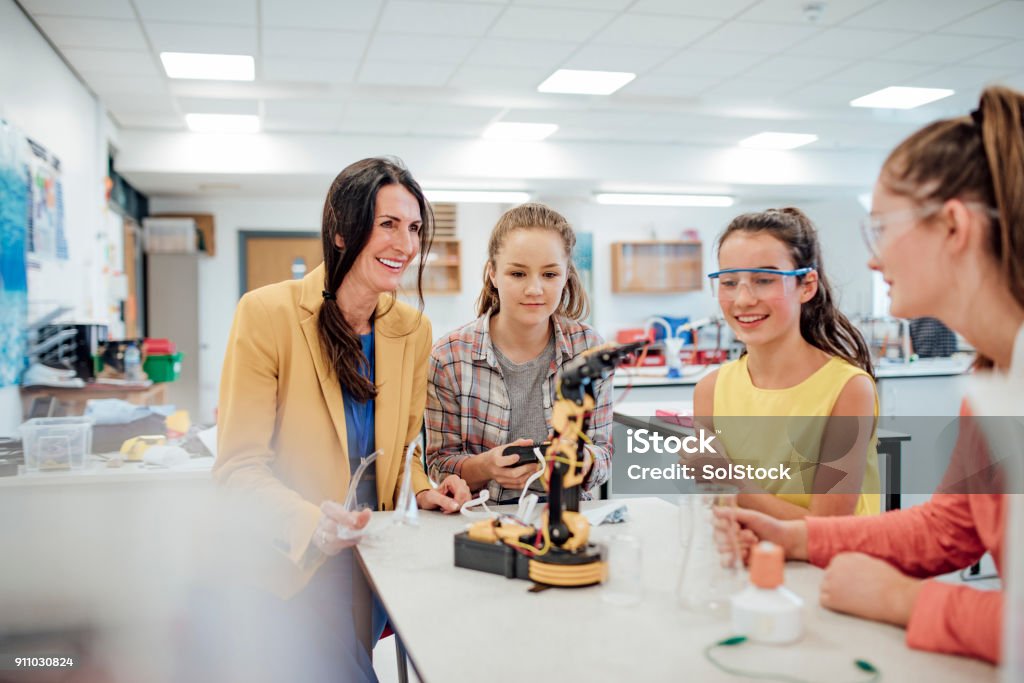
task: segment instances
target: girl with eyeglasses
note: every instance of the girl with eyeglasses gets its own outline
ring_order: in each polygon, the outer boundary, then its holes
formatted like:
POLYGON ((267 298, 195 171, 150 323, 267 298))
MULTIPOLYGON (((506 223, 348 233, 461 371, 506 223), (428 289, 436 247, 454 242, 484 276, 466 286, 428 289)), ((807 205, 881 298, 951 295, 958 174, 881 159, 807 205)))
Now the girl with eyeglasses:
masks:
POLYGON ((879 512, 879 482, 875 429, 878 406, 869 351, 860 333, 839 310, 824 270, 817 232, 810 218, 794 207, 740 215, 732 221, 718 241, 719 270, 709 276, 726 322, 746 348, 744 355, 702 379, 694 390, 695 415, 702 425, 714 428, 731 462, 761 467, 784 465, 790 468, 790 479, 731 480, 739 489, 739 504, 785 520, 812 515, 871 514, 879 512))
MULTIPOLYGON (((910 136, 888 156, 876 184, 868 239, 872 254, 868 267, 881 273, 890 288, 892 314, 902 317, 934 316, 966 338, 979 353, 977 366, 1005 376, 1016 392, 1024 391, 1024 94, 1002 87, 988 87, 972 115, 934 122, 910 136)), ((789 558, 806 560, 827 569, 821 588, 821 604, 837 611, 905 627, 907 644, 913 648, 973 657, 993 662, 1001 660, 1003 597, 1001 590, 982 590, 927 578, 969 567, 989 552, 1001 577, 1005 572, 1009 496, 998 467, 983 467, 995 455, 971 414, 971 404, 962 404, 958 442, 941 488, 927 503, 867 519, 842 518, 781 521, 750 510, 737 511, 744 547, 762 539, 781 544, 789 558)))

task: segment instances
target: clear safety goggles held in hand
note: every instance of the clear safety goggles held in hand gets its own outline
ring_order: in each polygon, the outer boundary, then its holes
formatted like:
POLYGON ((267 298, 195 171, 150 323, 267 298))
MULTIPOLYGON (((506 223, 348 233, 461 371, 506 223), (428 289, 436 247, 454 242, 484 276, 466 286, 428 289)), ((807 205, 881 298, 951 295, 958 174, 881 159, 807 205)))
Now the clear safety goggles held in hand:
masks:
POLYGON ((722 300, 733 300, 737 298, 742 287, 746 287, 749 294, 755 299, 774 299, 781 298, 793 292, 799 279, 816 270, 813 266, 791 270, 782 270, 763 268, 737 268, 718 271, 708 275, 712 294, 722 300))

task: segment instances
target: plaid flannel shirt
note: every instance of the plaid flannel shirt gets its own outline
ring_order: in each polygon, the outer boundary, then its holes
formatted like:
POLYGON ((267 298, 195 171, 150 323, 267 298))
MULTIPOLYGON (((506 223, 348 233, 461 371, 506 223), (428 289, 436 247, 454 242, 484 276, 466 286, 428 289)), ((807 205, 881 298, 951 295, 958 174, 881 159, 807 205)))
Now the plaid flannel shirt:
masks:
MULTIPOLYGON (((435 344, 431 353, 426 413, 427 441, 426 460, 429 474, 438 482, 451 473, 461 475, 462 463, 469 457, 510 442, 518 437, 509 434, 511 404, 489 333, 489 313, 453 332, 435 344)), ((585 446, 594 461, 582 485, 584 500, 591 497, 587 491, 607 481, 610 472, 612 451, 612 384, 610 376, 596 384, 595 405, 586 434, 593 443, 585 446)), ((555 356, 544 383, 543 400, 545 419, 550 424, 555 388, 555 376, 563 366, 587 349, 602 344, 603 340, 592 328, 580 322, 557 316, 552 318, 555 338, 555 356)), ((492 480, 487 487, 492 500, 501 500, 505 489, 492 480)))

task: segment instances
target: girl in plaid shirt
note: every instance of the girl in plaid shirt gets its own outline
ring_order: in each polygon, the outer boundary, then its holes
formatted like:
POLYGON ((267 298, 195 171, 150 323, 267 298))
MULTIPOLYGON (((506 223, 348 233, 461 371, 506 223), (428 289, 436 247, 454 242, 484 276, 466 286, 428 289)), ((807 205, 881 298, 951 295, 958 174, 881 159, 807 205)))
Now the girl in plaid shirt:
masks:
MULTIPOLYGON (((474 492, 487 487, 492 501, 511 502, 518 498, 528 478, 540 468, 536 461, 520 463, 518 455, 503 455, 506 446, 540 443, 548 438, 557 374, 565 364, 587 349, 604 343, 596 332, 580 320, 587 316, 588 300, 570 256, 576 241, 573 229, 563 216, 543 204, 527 203, 504 213, 491 233, 478 308, 478 318, 435 343, 431 354, 426 415, 428 438, 426 459, 430 475, 437 481, 453 473, 463 478, 474 492)), ((583 498, 590 498, 588 491, 608 479, 611 462, 612 389, 610 377, 597 386, 597 404, 589 423, 583 498)))

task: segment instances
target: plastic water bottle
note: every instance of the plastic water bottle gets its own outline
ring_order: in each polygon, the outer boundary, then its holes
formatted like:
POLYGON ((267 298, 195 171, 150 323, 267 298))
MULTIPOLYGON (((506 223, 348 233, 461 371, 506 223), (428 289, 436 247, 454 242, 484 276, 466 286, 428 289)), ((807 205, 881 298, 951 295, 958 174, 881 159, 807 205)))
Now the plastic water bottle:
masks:
POLYGON ((129 381, 139 381, 144 379, 143 372, 141 365, 141 355, 139 350, 135 344, 131 342, 125 350, 124 355, 124 371, 125 379, 129 381))

